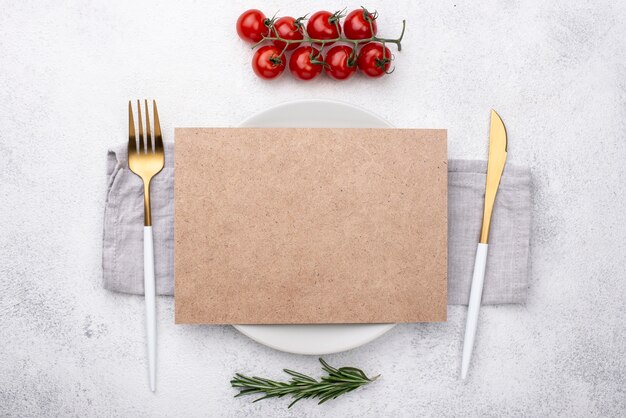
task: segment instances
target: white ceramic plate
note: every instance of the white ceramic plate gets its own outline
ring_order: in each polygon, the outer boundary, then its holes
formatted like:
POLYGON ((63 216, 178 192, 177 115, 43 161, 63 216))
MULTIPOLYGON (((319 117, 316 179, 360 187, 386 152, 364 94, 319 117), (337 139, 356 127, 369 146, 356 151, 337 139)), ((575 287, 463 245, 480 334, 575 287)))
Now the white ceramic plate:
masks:
MULTIPOLYGON (((260 343, 275 349, 296 354, 317 355, 334 353, 349 350, 370 342, 394 327, 395 324, 338 324, 316 325, 238 325, 234 327, 247 336, 260 343)), ((285 103, 256 114, 241 123, 240 127, 264 127, 369 128, 386 128, 392 126, 379 117, 365 110, 339 102, 323 100, 305 100, 285 103)))

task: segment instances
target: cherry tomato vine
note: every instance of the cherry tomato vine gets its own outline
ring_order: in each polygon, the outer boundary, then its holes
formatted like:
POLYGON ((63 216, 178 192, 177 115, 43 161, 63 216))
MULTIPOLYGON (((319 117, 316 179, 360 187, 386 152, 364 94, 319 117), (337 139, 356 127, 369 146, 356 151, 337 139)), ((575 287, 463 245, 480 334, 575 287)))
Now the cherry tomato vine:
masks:
POLYGON ((386 44, 393 44, 401 52, 401 42, 405 33, 406 22, 402 20, 402 30, 398 38, 384 38, 377 35, 377 12, 370 13, 365 7, 346 13, 346 9, 332 13, 327 11, 319 11, 308 17, 308 15, 297 18, 288 16, 267 18, 261 11, 254 9, 244 12, 237 21, 237 32, 242 40, 253 43, 252 49, 259 47, 254 54, 252 65, 255 72, 261 78, 270 79, 280 76, 287 66, 294 77, 303 80, 309 80, 316 77, 324 70, 331 77, 338 80, 347 79, 358 70, 368 77, 379 77, 394 71, 390 68, 391 62, 394 58, 386 44), (325 48, 335 43, 339 43, 326 51, 325 48), (290 52, 291 58, 286 57, 290 52))

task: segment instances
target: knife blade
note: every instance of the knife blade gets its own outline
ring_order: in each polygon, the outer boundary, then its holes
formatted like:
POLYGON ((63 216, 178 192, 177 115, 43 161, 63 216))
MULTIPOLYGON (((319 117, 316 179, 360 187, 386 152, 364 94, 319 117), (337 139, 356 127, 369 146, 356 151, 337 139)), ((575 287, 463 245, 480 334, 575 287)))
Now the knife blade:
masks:
POLYGON ((489 148, 484 206, 481 232, 477 248, 473 275, 468 306, 468 310, 463 348, 461 379, 466 378, 474 345, 486 267, 489 233, 493 209, 502 174, 505 166, 507 154, 507 135, 505 126, 497 112, 492 109, 491 114, 489 148))

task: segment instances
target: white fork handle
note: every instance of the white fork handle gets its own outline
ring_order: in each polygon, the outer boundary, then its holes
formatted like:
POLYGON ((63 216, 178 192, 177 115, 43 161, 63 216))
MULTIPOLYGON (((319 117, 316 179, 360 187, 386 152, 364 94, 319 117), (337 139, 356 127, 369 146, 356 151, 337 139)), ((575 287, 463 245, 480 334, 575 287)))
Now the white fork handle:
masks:
POLYGON ((154 269, 154 258, 153 235, 151 226, 144 226, 144 285, 145 293, 146 315, 147 347, 148 353, 149 369, 150 389, 154 392, 156 388, 156 380, 155 376, 156 370, 156 289, 154 269))
POLYGON ((488 244, 479 243, 477 248, 473 276, 470 293, 463 349, 461 378, 465 379, 468 371, 472 354, 475 338, 482 295, 488 249, 488 244))

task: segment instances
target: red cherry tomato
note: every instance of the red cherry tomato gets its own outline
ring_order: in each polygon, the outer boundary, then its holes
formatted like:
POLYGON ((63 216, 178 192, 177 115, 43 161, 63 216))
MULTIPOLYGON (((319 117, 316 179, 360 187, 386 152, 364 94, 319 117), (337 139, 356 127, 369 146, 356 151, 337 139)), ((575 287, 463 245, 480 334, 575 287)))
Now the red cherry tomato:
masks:
POLYGON ((285 68, 285 57, 280 55, 282 50, 274 45, 266 45, 259 48, 255 53, 252 60, 252 66, 254 71, 260 78, 271 79, 275 78, 282 74, 285 68))
POLYGON ((268 36, 268 29, 265 23, 269 22, 264 14, 259 10, 253 8, 242 13, 238 18, 236 26, 239 37, 246 42, 255 43, 261 41, 264 35, 268 36))
POLYGON ((323 58, 318 49, 310 46, 301 46, 292 53, 289 63, 289 67, 292 74, 295 78, 302 80, 310 80, 316 77, 321 73, 323 66, 322 62, 323 58))
MULTIPOLYGON (((302 27, 299 20, 294 19, 293 17, 286 16, 278 19, 274 24, 275 32, 271 31, 271 36, 276 36, 276 32, 281 38, 288 40, 301 40, 304 38, 302 27)), ((286 43, 281 41, 276 40, 272 42, 281 50, 285 47, 286 43)), ((292 43, 287 46, 287 50, 291 51, 298 47, 299 43, 292 43)))
POLYGON ((362 39, 368 39, 377 34, 376 15, 369 13, 366 9, 362 8, 350 12, 346 17, 343 25, 346 38, 355 40, 362 39))
POLYGON ((347 79, 355 73, 357 66, 357 59, 356 55, 353 55, 353 48, 345 45, 338 45, 333 47, 326 53, 325 62, 326 63, 325 70, 328 75, 334 79, 341 80, 347 79))
POLYGON ((358 58, 358 68, 366 75, 370 77, 379 77, 388 72, 392 58, 391 51, 378 42, 369 42, 360 50, 358 58))
MULTIPOLYGON (((310 38, 324 40, 337 38, 341 33, 341 26, 339 23, 340 16, 338 12, 334 13, 326 11, 318 11, 309 18, 307 25, 307 32, 310 38)), ((331 45, 331 43, 326 43, 326 45, 331 45)))

